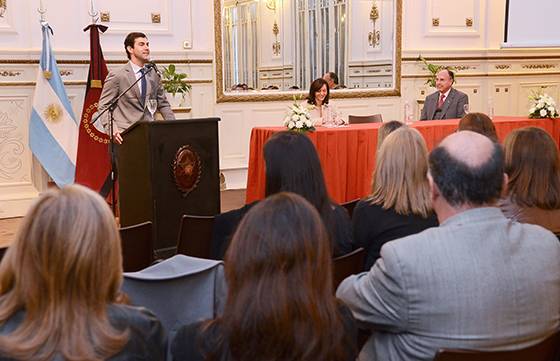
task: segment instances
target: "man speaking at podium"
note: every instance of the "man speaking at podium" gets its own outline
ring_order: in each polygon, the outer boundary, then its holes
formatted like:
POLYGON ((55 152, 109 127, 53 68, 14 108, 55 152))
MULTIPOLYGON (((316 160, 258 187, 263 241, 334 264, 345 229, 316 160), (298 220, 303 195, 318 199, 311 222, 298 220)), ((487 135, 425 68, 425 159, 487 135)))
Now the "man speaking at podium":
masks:
MULTIPOLYGON (((149 43, 145 34, 138 32, 132 32, 125 37, 124 45, 129 62, 118 70, 109 72, 105 82, 99 102, 99 112, 103 111, 117 97, 129 87, 147 71, 146 76, 141 80, 120 99, 115 108, 113 114, 114 119, 113 130, 115 142, 121 144, 123 140, 120 133, 139 120, 151 120, 151 115, 147 108, 146 104, 149 99, 157 99, 157 109, 162 115, 165 120, 174 120, 175 117, 167 100, 162 86, 161 79, 154 69, 150 70, 146 65, 149 61, 150 54, 149 43)), ((101 123, 108 133, 110 128, 110 116, 107 112, 102 115, 101 123)))

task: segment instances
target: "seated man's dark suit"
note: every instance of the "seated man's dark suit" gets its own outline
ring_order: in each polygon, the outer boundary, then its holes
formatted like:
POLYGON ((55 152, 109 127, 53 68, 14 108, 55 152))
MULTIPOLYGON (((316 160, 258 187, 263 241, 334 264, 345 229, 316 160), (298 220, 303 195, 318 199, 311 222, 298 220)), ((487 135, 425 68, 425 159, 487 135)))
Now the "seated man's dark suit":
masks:
POLYGON ((448 95, 444 100, 443 105, 439 111, 437 107, 440 95, 440 92, 438 91, 426 97, 420 120, 432 120, 449 119, 462 118, 465 114, 464 105, 469 103, 467 94, 453 88, 451 88, 448 95))

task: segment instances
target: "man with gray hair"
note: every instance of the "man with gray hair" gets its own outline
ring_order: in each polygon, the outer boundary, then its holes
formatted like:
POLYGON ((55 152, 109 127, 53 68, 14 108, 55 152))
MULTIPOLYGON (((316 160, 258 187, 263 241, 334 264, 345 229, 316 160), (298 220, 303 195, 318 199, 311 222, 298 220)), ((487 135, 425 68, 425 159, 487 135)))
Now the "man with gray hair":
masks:
POLYGON ((429 175, 434 210, 437 214, 440 225, 417 234, 386 243, 381 250, 381 257, 369 271, 345 279, 337 290, 337 294, 350 308, 354 316, 362 326, 372 329, 373 333, 361 353, 360 359, 384 361, 411 360, 432 360, 439 348, 487 350, 506 350, 528 347, 541 341, 556 331, 560 325, 560 244, 552 233, 538 226, 518 223, 508 220, 495 205, 507 183, 501 146, 474 132, 462 131, 448 136, 429 156, 429 175))

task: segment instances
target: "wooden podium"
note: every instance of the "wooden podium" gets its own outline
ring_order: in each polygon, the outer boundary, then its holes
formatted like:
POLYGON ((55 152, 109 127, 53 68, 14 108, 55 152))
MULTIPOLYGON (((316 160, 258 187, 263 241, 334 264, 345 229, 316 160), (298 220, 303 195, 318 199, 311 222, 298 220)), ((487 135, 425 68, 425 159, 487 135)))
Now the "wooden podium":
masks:
POLYGON ((218 117, 198 119, 147 122, 143 121, 137 122, 123 132, 123 144, 118 146, 117 155, 120 214, 121 226, 128 226, 147 221, 153 222, 153 237, 155 250, 162 255, 172 254, 176 246, 180 221, 183 214, 202 215, 217 215, 220 211, 220 195, 218 145, 218 117))

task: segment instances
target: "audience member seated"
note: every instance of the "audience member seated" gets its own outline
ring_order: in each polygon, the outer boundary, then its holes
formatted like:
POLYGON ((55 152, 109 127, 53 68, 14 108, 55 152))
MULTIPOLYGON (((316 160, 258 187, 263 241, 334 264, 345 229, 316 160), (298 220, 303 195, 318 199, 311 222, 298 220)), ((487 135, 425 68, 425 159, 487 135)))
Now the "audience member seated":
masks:
POLYGON ((401 239, 386 243, 381 251, 381 257, 369 271, 343 280, 336 293, 351 309, 357 321, 372 328, 374 332, 362 351, 363 359, 391 361, 432 361, 439 348, 457 349, 506 350, 522 348, 536 344, 558 330, 560 322, 560 243, 552 233, 539 226, 512 222, 495 206, 507 181, 504 171, 503 152, 500 145, 481 135, 470 131, 461 131, 448 136, 431 153, 429 159, 430 171, 429 176, 433 207, 441 225, 401 239))
POLYGON ((508 176, 508 194, 499 204, 505 216, 519 222, 536 224, 546 228, 556 234, 560 234, 560 157, 555 142, 547 132, 539 128, 532 127, 513 130, 506 138, 504 143, 505 153, 505 169, 508 176))
POLYGON ((486 136, 490 138, 493 142, 498 142, 498 139, 495 127, 490 117, 485 114, 481 113, 467 113, 460 121, 458 127, 458 131, 469 130, 486 136))
POLYGON ((322 78, 327 82, 329 89, 337 89, 339 85, 339 80, 338 75, 334 72, 328 72, 324 74, 322 78))
POLYGON ((386 137, 391 133, 396 130, 404 126, 405 126, 405 124, 401 122, 393 120, 392 121, 386 122, 381 125, 378 130, 377 147, 378 151, 386 137))
POLYGON ((469 103, 467 94, 453 88, 454 80, 454 72, 447 68, 446 68, 439 71, 436 75, 436 85, 437 91, 426 97, 420 120, 430 120, 451 119, 460 118, 465 115, 464 105, 469 103))
POLYGON ((10 247, 0 266, 0 359, 6 360, 138 360, 138 354, 145 360, 165 360, 166 340, 161 324, 150 311, 121 304, 122 297, 119 293, 122 276, 122 264, 119 233, 111 211, 99 195, 85 187, 74 185, 44 193, 28 212, 22 223, 15 241, 10 247))
POLYGON ((416 129, 403 126, 387 136, 377 154, 377 163, 373 174, 374 178, 371 195, 357 204, 354 210, 353 219, 354 240, 357 247, 363 247, 367 250, 365 265, 365 270, 369 270, 380 256, 381 247, 389 241, 420 232, 427 228, 437 226, 437 216, 432 212, 429 185, 427 177, 428 163, 428 152, 424 139, 416 129))
POLYGON ((173 359, 177 361, 220 360, 252 361, 257 360, 346 361, 355 360, 357 331, 354 321, 348 308, 335 299, 332 293, 331 251, 327 233, 319 214, 314 207, 298 195, 282 192, 266 199, 251 209, 241 223, 226 254, 225 271, 228 288, 228 293, 223 315, 213 320, 187 325, 180 329, 172 343, 173 359))
MULTIPOLYGON (((351 221, 345 209, 331 201, 328 196, 319 158, 313 144, 305 134, 288 131, 275 133, 266 143, 264 147, 265 173, 265 195, 269 196, 282 191, 292 192, 301 195, 317 209, 326 226, 334 248, 333 252, 335 256, 346 254, 352 250, 352 238, 351 221)), ((234 232, 239 222, 245 214, 256 202, 254 202, 241 208, 216 216, 214 224, 212 245, 214 258, 221 259, 234 232)))

